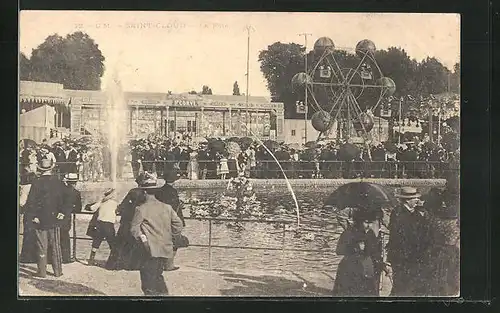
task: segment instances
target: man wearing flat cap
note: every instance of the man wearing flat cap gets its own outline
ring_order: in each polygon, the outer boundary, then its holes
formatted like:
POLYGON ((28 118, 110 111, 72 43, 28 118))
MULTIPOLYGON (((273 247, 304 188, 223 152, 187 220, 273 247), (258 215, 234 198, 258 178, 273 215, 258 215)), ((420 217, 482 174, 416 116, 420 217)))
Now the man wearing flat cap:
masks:
POLYGON ((51 253, 51 262, 55 277, 62 276, 62 256, 60 242, 60 225, 65 216, 70 214, 70 206, 65 203, 66 187, 63 182, 51 174, 55 165, 53 161, 49 159, 42 159, 38 166, 41 176, 33 182, 32 186, 25 205, 26 210, 24 218, 29 222, 28 227, 33 228, 35 232, 36 240, 37 260, 38 270, 36 276, 42 277, 46 277, 46 268, 49 249, 51 253))
POLYGON ((425 276, 423 265, 426 261, 426 253, 429 246, 428 227, 428 219, 425 211, 419 209, 420 197, 421 197, 416 188, 410 187, 403 187, 397 196, 400 200, 400 205, 395 208, 391 214, 389 226, 390 237, 387 246, 387 260, 391 265, 393 272, 393 284, 391 292, 391 296, 414 296, 423 295, 425 286, 423 279, 425 276))

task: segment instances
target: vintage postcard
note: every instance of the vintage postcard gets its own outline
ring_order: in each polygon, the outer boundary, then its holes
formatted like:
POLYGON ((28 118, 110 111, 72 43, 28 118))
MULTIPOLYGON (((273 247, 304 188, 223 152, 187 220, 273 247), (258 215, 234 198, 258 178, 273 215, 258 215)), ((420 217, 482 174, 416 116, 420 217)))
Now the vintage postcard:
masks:
POLYGON ((18 284, 19 296, 105 296, 352 297, 456 297, 460 295, 459 178, 460 148, 460 18, 459 14, 359 13, 58 11, 21 11, 19 58, 19 261, 18 284))

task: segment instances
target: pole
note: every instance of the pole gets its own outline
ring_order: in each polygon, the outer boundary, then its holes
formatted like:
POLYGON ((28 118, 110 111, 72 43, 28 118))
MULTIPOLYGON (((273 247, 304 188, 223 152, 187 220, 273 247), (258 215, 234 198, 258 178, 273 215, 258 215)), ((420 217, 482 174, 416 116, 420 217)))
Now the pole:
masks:
POLYGON ((401 119, 402 115, 402 99, 403 99, 401 96, 399 103, 399 129, 398 140, 398 144, 402 143, 401 142, 402 123, 401 119))
POLYGON ((253 28, 249 25, 246 27, 247 31, 247 55, 246 74, 246 91, 245 95, 246 107, 246 111, 245 122, 247 127, 246 128, 246 133, 248 136, 248 108, 249 94, 248 96, 249 90, 249 58, 250 38, 250 30, 253 28))
POLYGON ((433 142, 433 133, 432 116, 432 110, 431 105, 429 102, 428 108, 429 126, 429 134, 430 142, 433 142))
POLYGON ((440 143, 441 126, 441 103, 439 104, 438 119, 438 125, 437 142, 439 146, 440 143))
POLYGON ((310 34, 312 37, 312 33, 302 33, 298 35, 300 36, 304 36, 305 44, 304 46, 305 50, 305 54, 304 58, 305 64, 306 82, 305 87, 305 109, 306 107, 304 118, 305 136, 304 140, 304 144, 307 143, 308 132, 307 131, 307 126, 308 106, 308 94, 307 90, 308 84, 307 77, 308 73, 307 60, 307 38, 310 34))

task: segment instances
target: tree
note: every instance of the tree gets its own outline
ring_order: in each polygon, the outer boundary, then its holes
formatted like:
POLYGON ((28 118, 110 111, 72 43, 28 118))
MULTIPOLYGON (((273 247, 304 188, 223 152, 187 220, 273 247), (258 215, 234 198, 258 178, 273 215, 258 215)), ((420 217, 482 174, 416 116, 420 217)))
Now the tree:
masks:
POLYGON ((210 87, 209 89, 209 86, 205 85, 201 87, 203 88, 202 89, 201 94, 204 95, 212 95, 212 91, 210 87))
POLYGON ((197 92, 193 90, 191 91, 189 91, 188 94, 195 95, 197 94, 197 92))
POLYGON ((295 43, 286 44, 279 42, 275 42, 264 50, 260 51, 259 56, 260 68, 267 82, 267 86, 271 94, 271 98, 273 102, 284 102, 285 118, 296 117, 295 101, 297 97, 293 92, 291 84, 291 80, 295 74, 304 70, 304 59, 303 55, 305 50, 303 46, 295 43))
POLYGON ((391 47, 386 50, 377 50, 375 53, 375 58, 384 76, 391 78, 395 82, 396 88, 395 97, 405 97, 408 95, 415 95, 417 87, 417 83, 415 79, 418 66, 418 62, 414 59, 410 59, 405 50, 397 47, 391 47))
POLYGON ((31 80, 31 63, 24 53, 20 53, 19 64, 19 72, 20 80, 31 80))
POLYGON ((63 84, 65 89, 88 90, 99 90, 101 85, 101 78, 104 72, 104 57, 97 44, 86 34, 82 32, 76 32, 63 37, 56 34, 46 37, 45 41, 32 51, 32 55, 30 61, 30 74, 23 73, 23 77, 28 77, 32 80, 37 81, 59 83, 63 84))
POLYGON ((454 65, 454 67, 453 72, 450 79, 452 81, 450 82, 451 88, 451 92, 456 93, 460 93, 460 81, 461 77, 460 66, 460 62, 459 62, 454 65))
POLYGON ((240 96, 240 91, 239 86, 237 81, 235 81, 233 85, 233 95, 238 96, 240 96))
POLYGON ((425 96, 432 94, 440 94, 446 92, 448 89, 448 76, 450 72, 443 64, 433 57, 428 57, 420 63, 417 70, 417 90, 418 94, 425 96))

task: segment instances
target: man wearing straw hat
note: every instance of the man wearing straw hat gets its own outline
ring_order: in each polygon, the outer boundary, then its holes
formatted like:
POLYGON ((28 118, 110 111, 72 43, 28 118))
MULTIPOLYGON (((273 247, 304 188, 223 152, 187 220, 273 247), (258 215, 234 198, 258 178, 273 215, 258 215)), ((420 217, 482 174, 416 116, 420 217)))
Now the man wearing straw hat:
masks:
MULTIPOLYGON (((72 213, 81 212, 82 206, 81 193, 75 188, 78 181, 78 174, 74 173, 69 173, 64 175, 63 181, 66 185, 66 199, 65 203, 69 206, 68 211, 72 213)), ((70 235, 71 223, 72 219, 71 214, 67 214, 62 221, 60 231, 62 258, 63 263, 70 263, 75 260, 71 260, 71 252, 70 235)))
POLYGON ((420 295, 424 287, 422 277, 424 277, 423 266, 425 263, 425 255, 429 245, 428 230, 428 219, 426 213, 419 208, 421 194, 414 187, 403 187, 397 196, 400 200, 401 204, 395 208, 391 214, 389 226, 390 237, 387 246, 387 260, 391 265, 393 272, 393 284, 391 292, 391 296, 415 296, 420 295))
POLYGON ((143 244, 144 252, 140 268, 141 288, 145 295, 168 295, 168 290, 163 275, 164 265, 167 259, 173 258, 173 236, 179 236, 183 228, 182 222, 174 210, 171 205, 163 203, 156 199, 156 195, 159 187, 156 177, 148 173, 144 173, 137 179, 138 187, 146 191, 146 201, 137 207, 131 225, 131 232, 134 238, 143 244))
POLYGON ((34 228, 36 239, 37 261, 38 271, 36 276, 44 278, 46 276, 47 256, 50 248, 51 256, 51 262, 54 272, 54 276, 58 277, 62 275, 62 256, 60 242, 60 225, 65 216, 70 214, 69 206, 65 204, 65 199, 66 187, 63 182, 51 174, 55 165, 53 161, 49 159, 42 159, 38 165, 38 169, 41 173, 41 176, 33 182, 32 186, 25 205, 26 209, 25 218, 29 221, 28 226, 34 228))

